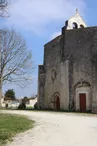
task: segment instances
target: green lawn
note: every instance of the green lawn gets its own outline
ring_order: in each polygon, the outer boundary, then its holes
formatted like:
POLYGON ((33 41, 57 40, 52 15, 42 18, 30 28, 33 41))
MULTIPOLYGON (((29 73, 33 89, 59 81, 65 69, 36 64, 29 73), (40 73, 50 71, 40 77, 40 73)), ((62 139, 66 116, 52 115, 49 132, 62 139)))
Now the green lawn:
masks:
POLYGON ((23 132, 33 127, 34 121, 32 121, 26 118, 26 117, 14 115, 8 114, 1 114, 0 112, 0 146, 1 146, 7 142, 8 140, 12 140, 12 137, 16 135, 18 133, 23 132))

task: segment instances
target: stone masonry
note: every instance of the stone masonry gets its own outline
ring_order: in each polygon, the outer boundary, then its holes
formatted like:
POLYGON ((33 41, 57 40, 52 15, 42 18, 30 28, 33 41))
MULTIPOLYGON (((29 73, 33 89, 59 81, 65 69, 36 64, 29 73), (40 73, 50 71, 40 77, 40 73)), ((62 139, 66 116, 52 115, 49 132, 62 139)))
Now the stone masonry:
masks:
POLYGON ((67 21, 66 21, 65 25, 62 29, 62 31, 61 35, 52 40, 44 46, 44 61, 43 65, 39 65, 38 86, 38 102, 39 108, 43 109, 64 110, 70 110, 84 112, 88 111, 97 112, 97 27, 87 27, 86 23, 84 21, 77 10, 75 15, 67 21))

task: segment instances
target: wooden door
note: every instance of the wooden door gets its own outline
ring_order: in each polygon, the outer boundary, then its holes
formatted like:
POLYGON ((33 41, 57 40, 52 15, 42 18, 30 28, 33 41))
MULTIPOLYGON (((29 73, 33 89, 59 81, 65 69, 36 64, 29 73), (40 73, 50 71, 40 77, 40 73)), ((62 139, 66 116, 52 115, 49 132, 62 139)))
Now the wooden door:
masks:
POLYGON ((80 101, 80 112, 85 112, 86 110, 86 94, 84 93, 80 94, 79 93, 80 101))
POLYGON ((60 99, 58 95, 56 98, 56 110, 60 110, 60 99))

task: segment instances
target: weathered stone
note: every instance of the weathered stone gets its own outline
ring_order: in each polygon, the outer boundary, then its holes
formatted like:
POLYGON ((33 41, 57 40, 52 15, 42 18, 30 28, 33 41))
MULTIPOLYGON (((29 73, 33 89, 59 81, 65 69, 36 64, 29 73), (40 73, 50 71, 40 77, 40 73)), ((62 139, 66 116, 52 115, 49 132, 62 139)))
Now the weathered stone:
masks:
POLYGON ((88 111, 92 110, 92 112, 96 112, 97 110, 97 27, 86 27, 86 25, 79 13, 77 11, 76 15, 67 21, 66 22, 66 26, 62 28, 62 34, 51 41, 45 45, 44 52, 44 62, 43 66, 39 67, 38 96, 38 101, 41 106, 41 107, 49 109, 52 108, 52 109, 71 110, 81 111, 80 98, 80 94, 85 94, 86 96, 86 111, 88 111), (77 23, 78 27, 73 29, 71 23, 72 22, 77 23), (42 67, 42 72, 41 70, 42 67))

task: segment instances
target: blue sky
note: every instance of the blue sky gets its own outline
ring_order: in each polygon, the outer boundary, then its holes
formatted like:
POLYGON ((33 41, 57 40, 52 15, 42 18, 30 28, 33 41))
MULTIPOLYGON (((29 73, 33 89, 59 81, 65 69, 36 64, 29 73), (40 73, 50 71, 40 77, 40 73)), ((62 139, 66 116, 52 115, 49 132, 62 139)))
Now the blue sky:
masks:
POLYGON ((26 41, 27 41, 28 49, 32 50, 34 65, 37 67, 33 70, 32 75, 33 77, 32 84, 28 84, 30 85, 24 89, 19 88, 21 87, 16 86, 13 84, 8 84, 4 85, 3 92, 8 89, 10 88, 15 90, 16 94, 17 97, 30 96, 36 94, 37 94, 37 87, 38 65, 43 63, 43 55, 44 47, 43 49, 44 44, 51 40, 53 38, 60 34, 61 30, 65 23, 65 21, 75 14, 76 8, 78 8, 81 15, 84 19, 86 22, 88 26, 96 26, 97 24, 96 13, 97 15, 97 1, 95 0, 46 0, 12 0, 12 2, 9 8, 9 12, 10 16, 9 18, 5 20, 1 20, 1 27, 5 27, 9 28, 13 27, 14 28, 25 37, 26 41))

